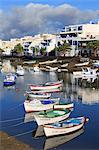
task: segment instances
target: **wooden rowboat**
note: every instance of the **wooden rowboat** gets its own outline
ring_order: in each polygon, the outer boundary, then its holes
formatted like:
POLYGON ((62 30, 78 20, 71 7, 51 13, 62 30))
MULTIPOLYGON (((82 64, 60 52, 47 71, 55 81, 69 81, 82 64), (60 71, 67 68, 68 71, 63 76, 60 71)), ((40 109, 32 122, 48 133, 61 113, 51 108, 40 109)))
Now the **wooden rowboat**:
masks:
POLYGON ((76 118, 72 118, 65 121, 59 122, 61 123, 56 123, 48 125, 44 125, 44 130, 45 134, 47 137, 59 135, 66 134, 76 131, 83 127, 86 121, 88 121, 88 117, 87 119, 84 117, 80 117, 76 118))
POLYGON ((11 86, 15 84, 16 82, 16 76, 13 74, 7 74, 3 82, 3 85, 6 86, 11 86))
POLYGON ((70 109, 74 107, 74 103, 66 102, 62 102, 61 103, 60 98, 55 98, 57 99, 41 99, 43 100, 37 99, 29 100, 25 100, 24 105, 25 110, 26 112, 30 112, 41 111, 51 109, 70 109))
POLYGON ((38 125, 41 125, 53 123, 63 120, 64 120, 70 116, 71 111, 69 110, 53 110, 46 112, 47 113, 43 112, 39 113, 34 115, 34 117, 38 125))
POLYGON ((51 96, 51 94, 49 93, 33 93, 31 90, 30 92, 26 92, 26 95, 30 97, 28 98, 32 98, 35 99, 33 98, 40 99, 44 99, 52 97, 51 96))
POLYGON ((55 98, 57 99, 46 99, 38 100, 36 99, 32 100, 28 101, 30 100, 25 100, 24 105, 25 111, 28 112, 44 111, 45 110, 53 109, 55 103, 56 104, 59 102, 60 98, 55 98))
POLYGON ((46 83, 41 85, 29 84, 29 88, 32 90, 49 90, 56 89, 62 87, 62 82, 64 81, 60 80, 62 81, 52 82, 48 82, 46 83))
POLYGON ((82 127, 81 129, 75 132, 71 133, 67 135, 68 134, 63 135, 55 136, 47 138, 46 139, 45 143, 44 144, 44 150, 55 149, 53 148, 57 149, 57 146, 64 144, 76 138, 82 134, 83 134, 84 130, 82 127))

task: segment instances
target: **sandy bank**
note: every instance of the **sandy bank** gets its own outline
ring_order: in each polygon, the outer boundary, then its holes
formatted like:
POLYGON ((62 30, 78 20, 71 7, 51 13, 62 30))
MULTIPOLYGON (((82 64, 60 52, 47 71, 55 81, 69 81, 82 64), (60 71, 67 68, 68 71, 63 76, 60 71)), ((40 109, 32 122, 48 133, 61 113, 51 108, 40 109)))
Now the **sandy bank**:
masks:
POLYGON ((11 137, 5 133, 0 131, 0 150, 34 150, 34 149, 27 145, 17 140, 16 138, 12 137, 11 137))

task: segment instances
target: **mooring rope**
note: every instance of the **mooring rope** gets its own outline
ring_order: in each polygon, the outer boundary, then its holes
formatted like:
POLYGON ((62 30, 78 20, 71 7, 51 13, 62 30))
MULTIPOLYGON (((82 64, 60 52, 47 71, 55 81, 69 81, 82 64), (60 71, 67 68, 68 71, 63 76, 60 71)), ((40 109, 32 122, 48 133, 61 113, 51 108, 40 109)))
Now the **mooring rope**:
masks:
POLYGON ((21 133, 14 135, 10 136, 10 139, 12 137, 16 137, 25 135, 33 132, 33 128, 32 130, 30 130, 26 132, 21 133))
POLYGON ((25 118, 23 117, 19 117, 21 118, 11 119, 5 120, 1 120, 0 123, 11 122, 11 121, 15 121, 20 120, 25 118))
POLYGON ((9 128, 16 127, 25 123, 23 122, 19 123, 13 125, 5 126, 1 127, 1 129, 9 128))
POLYGON ((11 108, 8 110, 6 111, 11 111, 17 108, 18 108, 24 104, 22 103, 17 106, 12 108, 11 108))

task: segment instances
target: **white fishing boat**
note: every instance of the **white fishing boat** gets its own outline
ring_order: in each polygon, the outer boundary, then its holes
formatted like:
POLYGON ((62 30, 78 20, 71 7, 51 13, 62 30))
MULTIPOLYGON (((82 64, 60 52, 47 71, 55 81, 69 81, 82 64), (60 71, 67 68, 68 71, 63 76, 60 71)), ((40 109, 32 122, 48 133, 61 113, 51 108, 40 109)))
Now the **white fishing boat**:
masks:
POLYGON ((99 68, 99 60, 95 60, 93 63, 93 67, 94 66, 98 68, 99 68))
POLYGON ((37 114, 34 115, 36 121, 38 125, 41 125, 53 123, 63 120, 64 120, 70 116, 71 111, 69 110, 50 110, 52 111, 45 112, 41 112, 37 114))
POLYGON ((61 81, 52 82, 48 82, 44 84, 38 85, 33 84, 29 84, 29 86, 31 90, 51 90, 56 89, 62 87, 63 83, 62 79, 61 81))
POLYGON ((82 68, 82 71, 77 71, 73 72, 73 75, 76 77, 82 77, 86 76, 89 77, 93 77, 97 76, 97 72, 96 74, 97 69, 92 69, 89 67, 85 68, 82 68))
POLYGON ((39 72, 40 70, 40 68, 38 66, 34 66, 33 70, 34 68, 34 72, 39 72))
POLYGON ((46 99, 51 97, 51 93, 33 93, 31 90, 30 92, 26 91, 26 95, 29 96, 29 97, 35 99, 33 98, 40 99, 46 99))
POLYGON ((75 66, 85 66, 89 64, 89 62, 85 62, 81 63, 75 64, 75 66))
POLYGON ((55 147, 55 150, 57 146, 64 144, 76 138, 82 134, 83 134, 84 130, 82 127, 81 129, 77 131, 67 135, 68 134, 64 135, 61 135, 52 137, 46 138, 46 140, 44 144, 44 150, 54 149, 55 147))
POLYGON ((50 93, 57 93, 62 91, 62 87, 54 89, 52 89, 39 90, 32 90, 32 94, 33 92, 34 94, 37 93, 41 94, 50 93))
POLYGON ((25 110, 26 112, 30 112, 41 111, 51 109, 70 109, 74 107, 74 103, 66 102, 62 102, 61 103, 60 98, 55 98, 57 99, 45 99, 39 100, 41 99, 37 100, 39 99, 27 100, 25 100, 24 105, 25 110))
POLYGON ((16 82, 16 76, 13 74, 11 73, 6 75, 4 80, 3 83, 4 86, 11 86, 15 84, 16 82))
POLYGON ((28 112, 34 112, 39 111, 48 110, 53 108, 54 104, 57 104, 59 102, 60 98, 55 98, 57 99, 48 99, 38 100, 34 99, 36 100, 32 100, 28 101, 30 100, 25 100, 24 105, 25 111, 28 112))
POLYGON ((62 101, 58 102, 60 103, 54 104, 53 108, 56 109, 70 109, 74 107, 74 103, 68 102, 60 102, 62 101))
POLYGON ((17 67, 16 74, 19 76, 24 76, 24 70, 22 66, 20 65, 18 66, 17 67))
POLYGON ((83 117, 77 117, 79 118, 74 118, 68 119, 64 121, 59 122, 47 125, 44 125, 44 130, 45 134, 47 137, 59 135, 66 134, 76 131, 80 129, 84 126, 85 122, 86 122, 90 119, 83 117))
POLYGON ((55 67, 47 66, 45 67, 49 70, 48 71, 54 72, 58 70, 58 67, 55 67))

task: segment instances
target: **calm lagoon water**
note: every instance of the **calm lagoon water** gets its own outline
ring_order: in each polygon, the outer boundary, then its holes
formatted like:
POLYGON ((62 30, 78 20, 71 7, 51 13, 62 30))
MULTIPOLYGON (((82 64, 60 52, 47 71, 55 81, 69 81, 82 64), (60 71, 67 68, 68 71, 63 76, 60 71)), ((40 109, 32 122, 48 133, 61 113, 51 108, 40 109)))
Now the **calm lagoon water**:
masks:
POLYGON ((65 150, 79 150, 77 149, 86 150, 98 150, 99 148, 99 78, 92 80, 94 79, 78 79, 73 78, 73 75, 68 73, 58 73, 38 72, 40 73, 35 72, 31 72, 25 71, 25 76, 23 77, 17 77, 17 81, 15 86, 9 88, 5 87, 3 87, 3 80, 4 76, 0 73, 0 113, 1 111, 0 120, 0 130, 7 132, 9 135, 14 136, 20 140, 21 141, 29 145, 35 149, 36 150, 50 149, 65 150), (31 114, 32 113, 26 114, 23 107, 23 103, 25 99, 24 93, 26 89, 27 91, 28 89, 27 84, 31 83, 38 84, 44 83, 48 81, 55 81, 63 79, 64 86, 63 87, 63 91, 59 93, 52 93, 52 97, 60 97, 61 99, 65 99, 69 101, 73 101, 75 105, 73 112, 71 113, 71 117, 81 116, 85 116, 89 118, 89 122, 85 124, 85 128, 78 131, 74 133, 67 135, 49 138, 47 139, 44 135, 42 128, 38 128, 36 123, 33 119, 33 118, 31 114))

